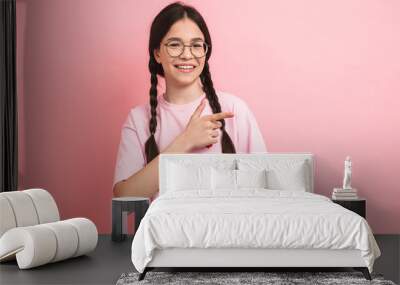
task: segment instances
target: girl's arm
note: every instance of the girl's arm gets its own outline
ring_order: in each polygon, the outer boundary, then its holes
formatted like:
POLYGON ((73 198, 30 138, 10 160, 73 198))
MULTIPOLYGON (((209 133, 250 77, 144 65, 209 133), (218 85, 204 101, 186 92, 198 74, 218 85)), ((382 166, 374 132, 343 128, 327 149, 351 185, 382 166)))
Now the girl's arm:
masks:
MULTIPOLYGON (((188 153, 195 148, 201 148, 211 144, 217 143, 219 134, 217 130, 222 126, 219 120, 233 117, 233 113, 225 112, 210 115, 200 116, 200 115, 205 106, 204 98, 192 115, 186 128, 162 153, 188 153)), ((158 171, 159 155, 145 166, 127 179, 116 183, 113 190, 115 197, 129 196, 152 197, 159 189, 158 179, 159 175, 158 171)))
MULTIPOLYGON (((132 196, 147 197, 151 197, 158 192, 159 188, 159 184, 158 177, 158 171, 159 155, 153 159, 153 160, 140 170, 131 176, 127 179, 119 182, 115 184, 113 191, 115 197, 132 196)), ((190 151, 190 147, 186 142, 185 133, 183 133, 175 139, 162 153, 186 153, 190 151)))

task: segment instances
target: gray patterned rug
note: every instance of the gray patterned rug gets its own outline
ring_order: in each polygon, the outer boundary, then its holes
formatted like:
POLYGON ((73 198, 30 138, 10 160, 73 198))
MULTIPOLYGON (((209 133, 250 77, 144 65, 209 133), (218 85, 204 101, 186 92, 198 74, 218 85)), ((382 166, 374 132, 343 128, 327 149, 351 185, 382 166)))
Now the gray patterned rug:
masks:
POLYGON ((179 285, 194 284, 211 284, 215 285, 220 284, 226 285, 239 284, 253 284, 282 285, 315 284, 341 285, 352 284, 364 284, 395 285, 394 281, 384 280, 383 275, 371 274, 373 280, 369 281, 365 279, 361 272, 161 272, 151 271, 146 274, 145 280, 138 281, 139 273, 123 273, 115 285, 152 284, 162 285, 165 284, 179 285))

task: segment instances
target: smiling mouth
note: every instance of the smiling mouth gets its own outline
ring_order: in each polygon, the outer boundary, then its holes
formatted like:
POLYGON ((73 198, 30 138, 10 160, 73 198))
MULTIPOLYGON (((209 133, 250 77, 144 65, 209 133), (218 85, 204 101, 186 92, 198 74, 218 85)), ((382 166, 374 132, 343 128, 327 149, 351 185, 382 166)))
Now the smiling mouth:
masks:
POLYGON ((174 65, 177 69, 184 70, 192 70, 197 66, 191 65, 174 65))
POLYGON ((197 66, 195 66, 191 64, 181 64, 177 65, 174 65, 175 68, 181 73, 189 73, 193 72, 196 67, 197 66))

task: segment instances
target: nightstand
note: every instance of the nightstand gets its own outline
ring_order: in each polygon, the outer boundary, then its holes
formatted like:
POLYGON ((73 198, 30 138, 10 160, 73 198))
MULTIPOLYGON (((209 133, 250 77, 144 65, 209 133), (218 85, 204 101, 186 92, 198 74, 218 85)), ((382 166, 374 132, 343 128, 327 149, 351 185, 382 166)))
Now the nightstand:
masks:
POLYGON ((141 220, 144 216, 149 206, 149 199, 142 197, 121 197, 117 198, 112 198, 112 241, 121 241, 125 240, 127 232, 127 217, 130 213, 135 212, 135 233, 138 228, 141 220))
POLYGON ((366 199, 362 198, 357 198, 359 199, 351 200, 342 200, 332 199, 333 202, 338 204, 345 208, 354 212, 358 214, 364 218, 366 218, 366 199))

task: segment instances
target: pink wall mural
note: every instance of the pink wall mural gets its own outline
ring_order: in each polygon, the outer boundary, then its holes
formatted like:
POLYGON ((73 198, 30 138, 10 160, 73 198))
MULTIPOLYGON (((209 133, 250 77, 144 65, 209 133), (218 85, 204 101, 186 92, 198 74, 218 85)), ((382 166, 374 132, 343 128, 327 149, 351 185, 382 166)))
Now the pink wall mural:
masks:
MULTIPOLYGON (((400 233, 400 192, 397 179, 400 168, 400 96, 400 19, 395 12, 400 10, 400 2, 396 1, 249 1, 186 1, 203 14, 209 27, 213 41, 213 53, 209 63, 216 88, 237 95, 247 102, 258 120, 269 152, 311 152, 315 154, 316 164, 315 192, 330 196, 332 189, 342 183, 344 158, 349 154, 353 161, 353 185, 367 201, 367 219, 375 233, 400 233)), ((121 127, 131 107, 148 101, 150 82, 148 70, 147 42, 152 18, 171 1, 45 0, 17 0, 17 46, 20 155, 20 189, 39 187, 49 190, 57 201, 63 219, 80 216, 87 217, 96 223, 100 233, 109 233, 111 229, 111 214, 112 182, 121 127)))

